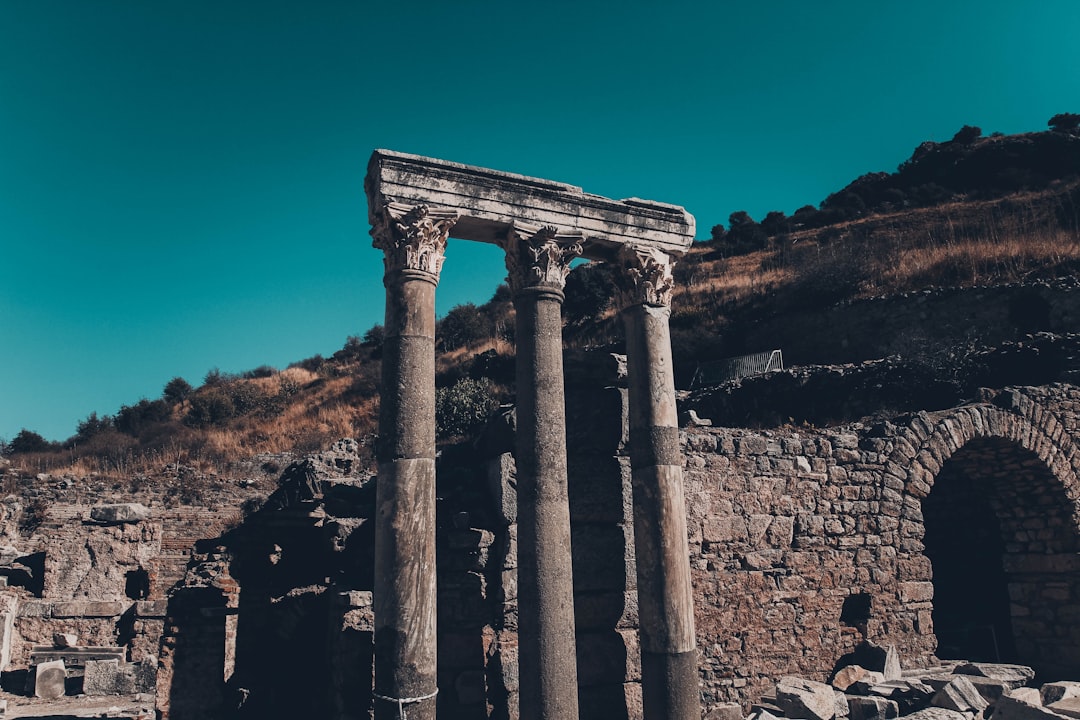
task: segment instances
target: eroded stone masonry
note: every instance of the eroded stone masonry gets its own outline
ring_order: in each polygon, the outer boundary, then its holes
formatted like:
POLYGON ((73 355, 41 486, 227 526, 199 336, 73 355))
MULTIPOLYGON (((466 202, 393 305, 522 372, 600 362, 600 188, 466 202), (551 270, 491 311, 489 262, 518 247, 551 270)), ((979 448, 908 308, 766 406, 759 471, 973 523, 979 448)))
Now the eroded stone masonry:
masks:
POLYGON ((934 657, 1029 664, 1041 680, 1080 679, 1080 454, 1080 388, 1074 385, 1080 346, 1075 335, 1042 336, 985 356, 965 380, 937 381, 897 360, 842 367, 799 368, 739 385, 675 395, 667 326, 672 266, 694 229, 681 209, 637 200, 609 201, 561 184, 379 151, 368 179, 376 245, 386 252, 387 340, 377 478, 363 468, 353 439, 288 465, 266 502, 239 515, 237 492, 216 508, 185 509, 146 495, 97 505, 58 496, 35 510, 6 500, 0 617, 4 688, 23 681, 41 695, 133 693, 163 718, 496 718, 727 718, 787 684, 828 680, 864 641, 895 649, 903 667, 933 665, 934 657), (435 453, 433 413, 433 299, 450 233, 504 247, 518 314, 518 406, 502 408, 475 440, 435 453), (627 351, 562 352, 558 314, 568 262, 578 255, 617 265, 627 351), (792 397, 808 410, 793 418, 792 397))

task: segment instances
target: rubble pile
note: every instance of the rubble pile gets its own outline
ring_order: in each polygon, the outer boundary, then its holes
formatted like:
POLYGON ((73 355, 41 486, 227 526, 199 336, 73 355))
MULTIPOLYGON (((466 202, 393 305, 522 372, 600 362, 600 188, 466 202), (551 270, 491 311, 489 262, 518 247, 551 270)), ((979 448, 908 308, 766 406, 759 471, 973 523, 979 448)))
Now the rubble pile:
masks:
MULTIPOLYGON (((997 663, 942 661, 937 666, 902 670, 894 648, 882 649, 867 642, 845 660, 865 660, 868 667, 852 662, 836 669, 829 684, 794 676, 784 676, 777 681, 774 693, 753 706, 747 720, 776 720, 783 718, 806 720, 972 720, 1075 720, 1080 718, 1080 681, 1057 681, 1034 685, 1035 671, 1027 666, 997 663)), ((716 709, 710 717, 720 720, 733 716, 734 707, 716 709)))

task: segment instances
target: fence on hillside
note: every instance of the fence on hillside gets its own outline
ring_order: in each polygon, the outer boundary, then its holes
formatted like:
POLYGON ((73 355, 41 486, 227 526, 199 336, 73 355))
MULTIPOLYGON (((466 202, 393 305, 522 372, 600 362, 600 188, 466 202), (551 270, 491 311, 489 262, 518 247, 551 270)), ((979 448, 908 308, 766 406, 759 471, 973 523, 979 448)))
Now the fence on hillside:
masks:
POLYGON ((691 383, 691 389, 705 386, 721 384, 728 381, 783 369, 783 359, 781 349, 769 351, 704 363, 698 365, 691 383))

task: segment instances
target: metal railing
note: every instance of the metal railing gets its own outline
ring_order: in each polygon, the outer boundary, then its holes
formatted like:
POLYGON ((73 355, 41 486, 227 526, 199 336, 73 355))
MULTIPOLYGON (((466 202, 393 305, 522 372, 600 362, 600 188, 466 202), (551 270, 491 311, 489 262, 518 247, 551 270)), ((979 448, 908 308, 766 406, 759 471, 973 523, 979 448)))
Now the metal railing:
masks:
POLYGON ((783 370, 783 361, 781 349, 725 359, 713 362, 699 364, 696 370, 691 383, 691 389, 711 385, 716 385, 740 378, 758 375, 777 370, 783 370))

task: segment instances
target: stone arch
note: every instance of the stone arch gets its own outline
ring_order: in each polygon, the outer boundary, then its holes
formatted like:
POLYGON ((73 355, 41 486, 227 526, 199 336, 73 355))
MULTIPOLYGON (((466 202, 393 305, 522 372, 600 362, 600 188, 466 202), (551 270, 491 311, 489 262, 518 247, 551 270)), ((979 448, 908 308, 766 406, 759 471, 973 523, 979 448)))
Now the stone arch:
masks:
MULTIPOLYGON (((899 598, 903 604, 924 602, 916 627, 933 645, 943 639, 934 635, 940 614, 956 603, 957 583, 974 577, 984 582, 970 589, 971 622, 986 621, 999 659, 1027 664, 1046 674, 1066 675, 1080 671, 1080 535, 1080 471, 1076 445, 1052 410, 1016 390, 1005 390, 990 404, 971 405, 939 413, 918 413, 899 432, 894 450, 885 465, 882 511, 896 517, 900 556, 899 598), (949 545, 939 539, 943 533, 949 537, 949 545)), ((959 647, 975 652, 975 643, 941 647, 943 656, 959 647)))

